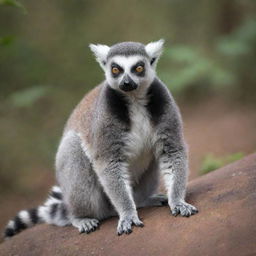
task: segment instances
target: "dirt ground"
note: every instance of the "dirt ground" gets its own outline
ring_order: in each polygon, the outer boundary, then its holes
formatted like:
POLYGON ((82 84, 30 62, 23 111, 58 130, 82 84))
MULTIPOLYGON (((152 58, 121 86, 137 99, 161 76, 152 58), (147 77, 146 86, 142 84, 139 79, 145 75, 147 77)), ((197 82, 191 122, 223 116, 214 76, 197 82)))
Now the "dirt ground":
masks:
MULTIPOLYGON (((205 155, 212 153, 217 156, 229 155, 233 153, 242 152, 246 155, 256 151, 256 118, 255 109, 245 106, 228 104, 220 99, 213 99, 206 102, 201 102, 192 106, 180 106, 184 121, 184 128, 186 141, 189 146, 190 168, 190 181, 199 175, 199 170, 205 155)), ((49 188, 54 182, 54 173, 43 171, 42 173, 38 172, 31 178, 33 181, 33 187, 30 185, 32 193, 24 198, 24 196, 14 192, 8 196, 0 197, 0 230, 2 230, 9 218, 13 216, 21 209, 35 206, 43 202, 49 188)))

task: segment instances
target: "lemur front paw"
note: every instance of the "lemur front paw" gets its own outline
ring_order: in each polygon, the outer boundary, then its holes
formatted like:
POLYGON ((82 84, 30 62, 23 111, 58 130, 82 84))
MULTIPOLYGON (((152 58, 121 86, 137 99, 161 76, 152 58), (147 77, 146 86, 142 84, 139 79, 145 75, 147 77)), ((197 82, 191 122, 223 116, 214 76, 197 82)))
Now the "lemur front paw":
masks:
POLYGON ((118 235, 122 235, 123 233, 127 234, 130 234, 132 231, 132 225, 139 226, 137 227, 142 227, 144 226, 143 222, 139 219, 137 215, 131 215, 133 216, 128 216, 122 217, 120 218, 118 223, 117 232, 118 235))
POLYGON ((196 207, 192 205, 185 202, 180 202, 176 204, 173 205, 175 206, 171 206, 171 212, 173 216, 177 216, 179 214, 184 217, 188 217, 197 213, 198 213, 198 211, 196 207))
POLYGON ((87 233, 87 234, 96 230, 97 229, 99 225, 99 221, 97 219, 89 218, 76 218, 72 220, 72 225, 78 229, 80 233, 87 233))

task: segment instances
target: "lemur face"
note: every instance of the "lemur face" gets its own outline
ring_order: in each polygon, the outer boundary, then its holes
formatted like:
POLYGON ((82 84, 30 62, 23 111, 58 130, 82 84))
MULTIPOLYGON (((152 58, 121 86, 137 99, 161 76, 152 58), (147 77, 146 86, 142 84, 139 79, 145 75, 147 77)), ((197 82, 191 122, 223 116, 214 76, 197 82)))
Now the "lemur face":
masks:
POLYGON ((106 66, 105 73, 106 79, 109 85, 114 89, 123 90, 121 91, 127 92, 143 88, 145 88, 151 84, 153 80, 155 75, 155 71, 152 67, 148 58, 143 56, 138 55, 126 56, 118 55, 114 56, 107 61, 106 66))
POLYGON ((133 92, 142 91, 148 87, 153 81, 155 76, 155 72, 156 64, 161 54, 163 48, 164 40, 159 40, 159 41, 148 43, 150 44, 145 45, 135 42, 124 42, 116 44, 110 47, 106 45, 100 45, 90 44, 91 49, 95 55, 97 60, 104 71, 107 83, 114 89, 119 90, 126 93, 133 92))

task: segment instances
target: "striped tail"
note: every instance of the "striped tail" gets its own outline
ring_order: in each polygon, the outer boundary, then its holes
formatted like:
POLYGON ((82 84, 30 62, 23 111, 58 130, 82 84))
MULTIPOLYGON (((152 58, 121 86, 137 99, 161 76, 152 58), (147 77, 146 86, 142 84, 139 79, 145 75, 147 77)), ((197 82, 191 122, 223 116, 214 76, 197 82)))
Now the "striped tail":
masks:
POLYGON ((51 190, 49 196, 44 204, 44 205, 28 210, 24 210, 20 211, 14 219, 9 221, 6 227, 4 234, 4 238, 9 238, 22 231, 23 230, 33 226, 38 223, 45 223, 54 224, 60 226, 65 226, 71 224, 69 219, 67 210, 62 200, 62 193, 60 187, 54 186, 51 190))

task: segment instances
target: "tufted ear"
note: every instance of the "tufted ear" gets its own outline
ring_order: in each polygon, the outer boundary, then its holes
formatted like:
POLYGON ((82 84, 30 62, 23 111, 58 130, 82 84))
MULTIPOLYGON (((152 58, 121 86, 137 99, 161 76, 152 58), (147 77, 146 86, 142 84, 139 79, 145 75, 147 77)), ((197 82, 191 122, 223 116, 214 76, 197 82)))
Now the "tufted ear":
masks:
POLYGON ((106 45, 96 44, 98 45, 94 44, 90 44, 89 46, 91 50, 94 54, 96 58, 97 61, 103 69, 104 71, 105 69, 105 67, 107 59, 107 55, 109 51, 110 47, 106 45))
POLYGON ((165 39, 160 39, 160 40, 155 42, 151 42, 145 46, 145 49, 150 58, 150 61, 151 65, 155 67, 159 58, 160 57, 163 50, 164 40, 165 39))

